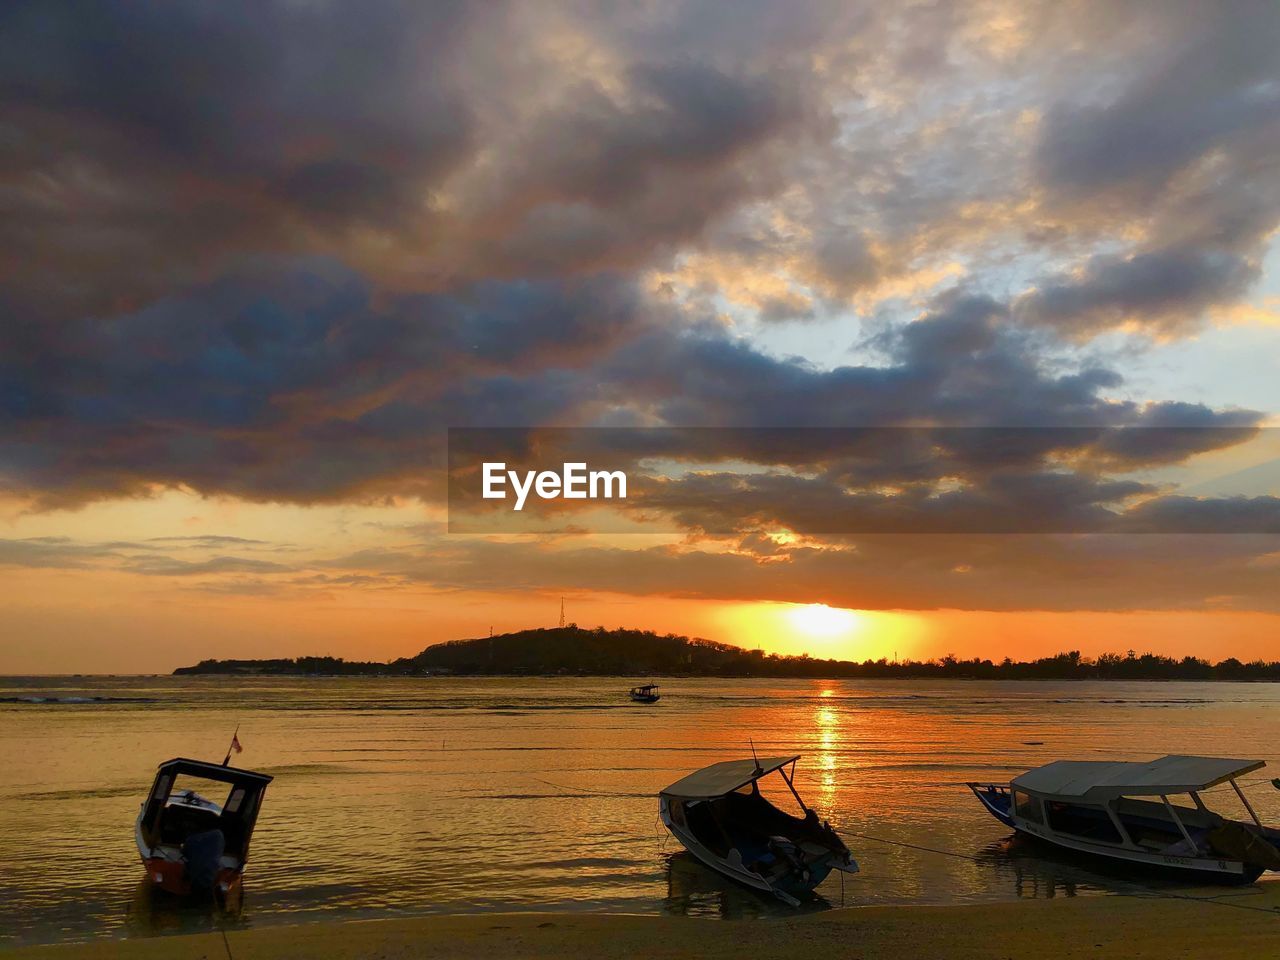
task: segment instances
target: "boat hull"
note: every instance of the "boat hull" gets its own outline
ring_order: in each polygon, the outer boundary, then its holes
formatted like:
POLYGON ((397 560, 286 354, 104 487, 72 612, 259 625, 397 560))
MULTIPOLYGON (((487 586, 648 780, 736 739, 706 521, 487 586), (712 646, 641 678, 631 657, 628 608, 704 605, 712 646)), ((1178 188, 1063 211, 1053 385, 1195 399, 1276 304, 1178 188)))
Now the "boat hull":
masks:
MULTIPOLYGON (((188 879, 185 864, 160 857, 144 857, 143 862, 149 883, 155 888, 175 896, 188 897, 201 892, 193 889, 188 879)), ((221 868, 217 873, 213 892, 222 898, 229 899, 237 896, 242 885, 243 876, 242 871, 229 868, 221 868)), ((202 891, 206 896, 208 891, 202 891)))
POLYGON ((970 783, 969 787, 987 811, 992 816, 1008 827, 1016 829, 1014 821, 1009 808, 1009 794, 1007 788, 1002 788, 997 785, 970 783))
MULTIPOLYGON (((208 895, 209 890, 197 890, 191 885, 186 863, 182 860, 164 856, 151 849, 142 835, 142 811, 135 823, 135 843, 151 887, 175 896, 188 897, 195 895, 208 895)), ((215 874, 212 892, 225 903, 237 902, 242 890, 243 865, 234 867, 220 867, 215 874)))
POLYGON ((1189 882, 1237 885, 1253 883, 1264 872, 1263 868, 1230 859, 1188 857, 1100 844, 1056 833, 1043 825, 1028 821, 1012 812, 1008 805, 1008 788, 1002 785, 969 783, 970 789, 993 817, 1022 836, 1065 852, 1084 855, 1098 862, 1132 871, 1140 871, 1189 882))
POLYGON ((838 865, 833 858, 809 864, 806 876, 791 874, 772 883, 739 863, 735 863, 717 855, 700 842, 687 828, 672 817, 669 800, 664 795, 660 800, 660 815, 663 823, 688 852, 709 868, 743 885, 774 896, 792 906, 800 906, 800 898, 808 895, 827 878, 833 869, 842 869, 851 873, 858 871, 857 863, 850 859, 848 864, 838 865))
MULTIPOLYGON (((1253 884, 1264 871, 1260 868, 1231 861, 1200 861, 1203 865, 1197 866, 1195 860, 1191 863, 1158 862, 1148 859, 1133 859, 1110 852, 1076 846, 1025 829, 1015 828, 1018 836, 1038 845, 1073 857, 1078 856, 1089 863, 1106 869, 1108 874, 1166 880, 1198 885, 1237 886, 1253 884)), ((1185 860, 1189 858, 1168 858, 1174 860, 1185 860)))

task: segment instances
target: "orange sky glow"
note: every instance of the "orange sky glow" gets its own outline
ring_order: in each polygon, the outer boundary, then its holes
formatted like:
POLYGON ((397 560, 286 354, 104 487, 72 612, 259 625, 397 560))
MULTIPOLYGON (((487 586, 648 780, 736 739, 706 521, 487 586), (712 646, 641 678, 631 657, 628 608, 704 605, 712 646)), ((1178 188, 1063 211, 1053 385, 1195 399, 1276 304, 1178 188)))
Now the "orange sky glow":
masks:
MULTIPOLYGON (((560 594, 534 592, 502 593, 417 587, 382 588, 337 584, 258 593, 236 591, 235 573, 205 577, 141 575, 116 569, 10 569, 1 610, 7 640, 0 647, 0 673, 162 673, 207 657, 236 658, 321 655, 382 661, 412 654, 435 642, 557 624, 560 594)), ((927 659, 944 656, 1028 659, 1077 648, 1087 655, 1132 649, 1180 656, 1274 658, 1280 616, 1258 612, 1205 611, 1107 612, 1088 611, 856 610, 815 603, 707 599, 570 591, 565 593, 566 619, 584 626, 626 627, 697 636, 774 653, 841 659, 927 659)))
POLYGON ((206 658, 326 655, 387 661, 440 641, 557 624, 561 598, 579 625, 642 628, 821 658, 1039 657, 1067 650, 1276 659, 1280 652, 1280 178, 1276 178, 1276 45, 1266 16, 1220 17, 1208 4, 990 3, 751 5, 718 22, 701 3, 571 5, 553 14, 542 4, 277 4, 270 22, 210 3, 217 30, 167 4, 109 4, 89 18, 35 10, 6 22, 5 42, 26 54, 5 65, 0 288, 0 673, 162 672, 206 658), (454 455, 482 433, 507 457, 630 471, 627 502, 557 498, 516 513, 453 482, 483 469, 454 455))

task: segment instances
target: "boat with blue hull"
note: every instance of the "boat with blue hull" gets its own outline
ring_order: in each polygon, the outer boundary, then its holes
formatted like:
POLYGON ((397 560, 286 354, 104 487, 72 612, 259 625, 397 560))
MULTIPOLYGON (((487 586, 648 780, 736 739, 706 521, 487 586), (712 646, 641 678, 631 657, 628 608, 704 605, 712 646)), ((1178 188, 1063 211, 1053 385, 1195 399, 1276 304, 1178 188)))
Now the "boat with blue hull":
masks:
POLYGON ((1251 883, 1267 870, 1280 870, 1280 831, 1264 825, 1237 780, 1265 766, 1265 761, 1172 755, 1145 762, 1057 761, 1027 772, 1006 783, 968 783, 970 789, 991 815, 1011 829, 1069 851, 1200 882, 1251 883), (1216 787, 1230 787, 1222 792, 1238 801, 1245 818, 1233 820, 1210 809, 1203 794, 1216 787))
POLYGON ((859 867, 845 844, 826 822, 807 807, 794 785, 794 771, 798 756, 723 761, 694 772, 665 788, 659 795, 660 818, 675 837, 701 862, 731 879, 774 896, 791 906, 798 906, 833 870, 856 874, 859 867), (775 772, 785 783, 803 814, 797 818, 773 805, 760 793, 759 780, 775 772))

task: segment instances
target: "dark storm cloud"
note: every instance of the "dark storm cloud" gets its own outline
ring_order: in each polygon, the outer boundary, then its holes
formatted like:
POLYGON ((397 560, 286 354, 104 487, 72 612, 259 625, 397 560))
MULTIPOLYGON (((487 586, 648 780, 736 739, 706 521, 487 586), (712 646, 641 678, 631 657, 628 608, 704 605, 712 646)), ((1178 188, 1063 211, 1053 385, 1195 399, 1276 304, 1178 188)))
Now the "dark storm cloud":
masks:
POLYGON ((330 4, 266 4, 233 1, 216 4, 102 4, 87 8, 72 3, 19 3, 6 6, 2 74, 11 107, 83 114, 87 119, 118 124, 151 147, 196 166, 275 177, 309 169, 288 156, 306 149, 308 136, 321 139, 328 148, 365 154, 427 153, 458 140, 466 124, 460 110, 419 72, 424 61, 444 59, 464 24, 465 4, 435 2, 428 13, 412 3, 380 2, 358 10, 330 4))
POLYGON ((26 323, 133 308, 210 278, 248 254, 328 254, 403 288, 434 292, 458 280, 512 279, 648 264, 734 206, 778 188, 777 152, 822 128, 822 112, 803 75, 718 66, 651 46, 617 50, 619 75, 607 85, 588 72, 579 76, 543 45, 555 42, 556 15, 540 19, 523 5, 377 3, 362 7, 326 4, 237 3, 9 5, 0 24, 0 206, 6 305, 26 323))
MULTIPOLYGON (((713 436, 704 449, 650 449, 650 456, 732 458, 785 469, 817 465, 806 495, 830 505, 873 484, 919 486, 919 509, 1075 517, 1150 490, 1102 472, 1169 464, 1249 438, 1260 414, 1114 397, 1124 378, 1106 363, 1063 360, 1054 334, 1077 338, 1126 322, 1174 334, 1246 292, 1257 275, 1260 242, 1280 216, 1270 164, 1276 139, 1272 8, 1212 20, 1191 4, 1160 17, 1155 39, 1128 47, 1160 6, 1118 13, 1107 4, 1064 19, 1049 6, 1019 5, 1029 39, 1005 60, 973 44, 988 22, 961 4, 899 14, 890 6, 757 4, 732 11, 675 3, 641 11, 512 4, 231 4, 11 4, 0 17, 0 485, 43 506, 70 506, 167 487, 299 504, 401 494, 436 499, 446 426, 636 423, 783 428, 921 423, 1042 427, 1147 425, 1232 428, 1059 443, 1043 437, 989 448, 973 435, 939 453, 908 446, 875 456, 815 451, 802 431, 756 443, 713 436), (693 255, 736 257, 752 271, 815 285, 814 300, 776 284, 761 302, 765 321, 811 315, 945 259, 964 261, 1000 230, 1017 232, 1030 255, 1066 249, 1035 291, 1005 302, 1006 277, 967 276, 917 310, 903 306, 873 342, 884 362, 847 364, 780 357, 727 330, 716 298, 753 278, 673 280, 657 292, 651 268, 677 277, 693 255), (1115 210, 1154 238, 1114 253, 1115 210), (1093 58, 1106 67, 1087 89, 1072 80, 1093 58), (956 70, 963 52, 974 70, 974 100, 956 70), (951 473, 964 478, 964 490, 935 489, 951 473), (1070 455, 1079 475, 1050 461, 1070 455)), ((757 493, 778 499, 769 522, 800 517, 795 480, 762 478, 757 493)))
POLYGON ((523 281, 481 284, 452 296, 418 295, 377 303, 367 281, 332 262, 311 262, 282 268, 269 263, 126 316, 78 321, 41 343, 14 337, 0 362, 0 392, 6 416, 2 446, 9 489, 37 492, 50 503, 137 494, 151 482, 264 499, 306 501, 338 498, 360 487, 425 468, 440 456, 440 443, 428 441, 451 422, 531 422, 531 418, 553 418, 582 398, 575 368, 653 320, 630 280, 606 275, 574 281, 523 281))
MULTIPOLYGON (((1027 316, 1079 337, 1121 321, 1181 332, 1206 308, 1240 296, 1255 273, 1259 242, 1280 220, 1280 203, 1267 160, 1277 150, 1274 6, 1242 3, 1231 16, 1215 16, 1200 5, 1016 5, 1024 36, 1016 56, 991 58, 983 47, 999 12, 942 2, 924 11, 854 3, 736 4, 731 14, 712 5, 668 3, 649 10, 506 3, 249 4, 9 4, 0 31, 0 265, 6 280, 0 303, 14 325, 134 309, 211 279, 248 254, 329 254, 400 292, 436 292, 460 284, 654 266, 688 249, 746 258, 751 270, 792 272, 835 304, 1017 225, 995 211, 1047 197, 1020 234, 1032 253, 1070 233, 1103 240, 1119 209, 1156 222, 1152 242, 1082 270, 1082 289, 1053 273, 1028 300, 1027 316), (1034 145, 1022 145, 1022 114, 1043 114, 1034 145)), ((806 294, 759 300, 766 321, 818 315, 806 294)))
POLYGON ((1107 508, 1154 489, 1131 481, 1102 481, 1076 474, 1014 473, 988 469, 976 486, 940 492, 930 484, 919 484, 887 493, 847 485, 830 477, 802 477, 783 475, 696 474, 644 487, 638 509, 670 512, 681 527, 718 534, 754 530, 787 530, 804 535, 900 533, 1025 533, 1107 531, 1117 527, 1117 516, 1107 508))
POLYGON ((1172 529, 1193 533, 1280 533, 1280 497, 1270 496, 1249 497, 1195 498, 1171 495, 1155 499, 1139 506, 1127 514, 1120 529, 1135 532, 1159 532, 1172 529))
POLYGON ((473 247, 481 269, 492 272, 566 272, 649 263, 680 241, 694 241, 715 217, 777 189, 781 148, 793 149, 827 126, 810 90, 789 74, 760 75, 726 70, 689 60, 657 59, 630 65, 620 83, 607 90, 593 80, 580 81, 508 143, 496 171, 486 181, 496 196, 492 202, 475 204, 475 223, 461 234, 473 247))
POLYGON ((1149 4, 1143 11, 1151 22, 1130 24, 1147 32, 1132 62, 1137 66, 1112 96, 1101 103, 1088 84, 1082 84, 1080 101, 1065 97, 1049 109, 1038 148, 1038 160, 1050 187, 1080 193, 1126 184, 1140 188, 1139 199, 1148 199, 1181 170, 1214 150, 1255 149, 1273 143, 1280 114, 1280 90, 1274 85, 1280 68, 1280 18, 1269 0, 1234 0, 1211 8, 1199 3, 1149 4))
POLYGON ((326 244, 322 233, 350 229, 401 230, 426 216, 428 191, 469 154, 474 142, 471 112, 450 78, 451 64, 478 10, 459 4, 378 3, 360 7, 327 4, 233 3, 99 4, 22 3, 6 5, 0 29, 0 119, 6 132, 0 175, 5 266, 15 310, 55 317, 79 310, 99 311, 163 294, 244 252, 309 249, 326 244))
POLYGON ((449 532, 528 533, 567 530, 587 507, 577 525, 593 532, 693 532, 720 536, 784 530, 810 536, 887 533, 1235 533, 1280 532, 1280 513, 1273 499, 1196 500, 1169 498, 1177 508, 1161 509, 1168 487, 1103 471, 1147 469, 1234 445, 1257 434, 1257 427, 983 428, 571 428, 450 431, 449 532), (598 470, 625 470, 628 496, 602 515, 590 505, 532 499, 516 514, 507 503, 481 498, 481 462, 498 462, 522 474, 578 461, 598 470))
POLYGON ((749 76, 738 78, 698 63, 677 61, 661 64, 641 64, 630 70, 624 103, 591 84, 571 92, 575 105, 532 131, 527 154, 513 175, 554 191, 562 199, 579 199, 602 205, 631 203, 637 190, 643 191, 666 170, 694 171, 719 162, 796 122, 795 116, 804 105, 797 95, 786 95, 775 82, 749 76))
POLYGON ((1067 93, 1045 112, 1036 153, 1038 178, 1052 209, 1093 211, 1094 216, 1118 215, 1145 229, 1146 238, 1125 252, 1094 255, 1072 274, 1047 277, 1019 303, 1021 317, 1083 339, 1109 328, 1129 325, 1165 335, 1193 331, 1210 308, 1236 304, 1258 278, 1265 240, 1280 222, 1280 182, 1274 174, 1280 143, 1280 13, 1274 4, 1244 0, 1213 9, 1199 4, 1158 4, 1150 9, 1151 29, 1110 86, 1083 85, 1080 94, 1067 93))
MULTIPOLYGON (((634 386, 638 403, 647 403, 667 424, 770 427, 850 427, 932 422, 953 426, 1095 427, 1128 425, 1245 427, 1259 423, 1263 415, 1252 411, 1215 411, 1201 405, 1167 402, 1140 403, 1109 398, 1104 392, 1124 382, 1116 370, 1090 365, 1057 370, 1041 362, 1042 342, 1003 322, 1008 310, 991 298, 943 295, 916 320, 882 333, 875 342, 892 360, 891 364, 819 368, 800 360, 771 357, 747 343, 706 327, 674 337, 663 331, 638 341, 636 349, 619 352, 600 364, 609 381, 634 386)), ((1209 449, 1229 438, 1204 434, 1209 449)))
MULTIPOLYGON (((261 500, 311 502, 392 495, 441 496, 444 427, 593 423, 631 409, 671 425, 773 427, 778 430, 741 434, 716 430, 618 454, 634 457, 674 457, 706 462, 735 458, 777 467, 820 467, 836 498, 872 484, 921 484, 921 497, 950 475, 975 487, 998 482, 998 471, 1019 468, 1026 484, 1056 456, 1119 469, 1168 464, 1251 437, 1260 415, 1184 404, 1143 404, 1105 399, 1100 391, 1119 382, 1115 374, 1094 368, 1051 375, 1037 361, 1025 334, 1000 322, 1007 311, 990 299, 945 297, 919 319, 881 338, 892 365, 817 369, 803 362, 770 357, 712 324, 681 324, 671 307, 642 293, 635 282, 612 274, 567 281, 486 282, 454 294, 376 298, 364 278, 330 262, 313 262, 283 270, 274 262, 132 314, 76 322, 54 343, 14 345, 0 371, 9 421, 2 447, 9 489, 52 505, 143 493, 152 483, 261 500), (1078 434, 1031 430, 989 437, 978 431, 843 447, 798 428, 912 423, 930 419, 961 425, 1087 428, 1078 434), (1125 425, 1193 428, 1119 440, 1096 428, 1125 425)), ((1057 519, 1074 506, 1059 490, 1026 488, 1019 508, 1057 519)), ((969 502, 954 494, 941 502, 964 512, 969 502)), ((1007 491, 986 505, 996 511, 1007 491)))
POLYGON ((1144 429, 1111 431, 1100 435, 1090 449, 1091 458, 1099 465, 1108 468, 1129 468, 1179 462, 1195 454, 1231 446, 1246 441, 1257 434, 1259 418, 1255 412, 1240 410, 1214 411, 1202 405, 1178 402, 1150 404, 1131 422, 1132 426, 1144 429))
POLYGON ((1261 274, 1258 265, 1236 254, 1221 250, 1184 248, 1139 253, 1127 256, 1099 256, 1092 259, 1079 276, 1050 277, 1041 287, 1019 299, 1016 310, 1020 317, 1033 323, 1056 327, 1068 336, 1082 338, 1130 322, 1169 333, 1193 328, 1209 307, 1238 300, 1261 274))

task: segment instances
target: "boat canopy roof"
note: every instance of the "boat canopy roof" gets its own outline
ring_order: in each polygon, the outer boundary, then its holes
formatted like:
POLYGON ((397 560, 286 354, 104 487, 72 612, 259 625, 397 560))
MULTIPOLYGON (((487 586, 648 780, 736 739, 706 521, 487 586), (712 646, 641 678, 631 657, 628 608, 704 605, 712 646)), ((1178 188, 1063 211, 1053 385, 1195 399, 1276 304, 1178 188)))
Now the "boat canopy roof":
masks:
POLYGON ((1207 789, 1265 766, 1266 761, 1177 755, 1169 755, 1147 762, 1057 761, 1027 772, 1012 780, 1013 786, 1050 799, 1104 801, 1123 796, 1150 796, 1185 793, 1207 789))
POLYGON ((789 756, 723 761, 698 770, 675 782, 660 792, 664 795, 684 799, 712 799, 732 792, 798 760, 800 755, 789 756))
POLYGON ((163 773, 187 775, 230 784, 251 784, 264 786, 273 780, 272 776, 261 773, 188 758, 175 758, 160 764, 157 773, 163 773))

